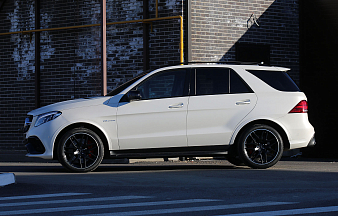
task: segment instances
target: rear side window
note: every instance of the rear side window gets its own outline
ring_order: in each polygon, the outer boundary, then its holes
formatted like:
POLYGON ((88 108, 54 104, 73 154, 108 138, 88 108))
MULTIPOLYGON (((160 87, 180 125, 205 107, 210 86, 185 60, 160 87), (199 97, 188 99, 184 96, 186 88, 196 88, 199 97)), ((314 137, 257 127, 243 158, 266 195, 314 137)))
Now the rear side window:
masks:
POLYGON ((196 95, 206 95, 227 94, 251 93, 253 92, 251 89, 236 72, 228 68, 215 68, 209 67, 211 68, 198 68, 194 71, 196 71, 196 82, 195 80, 196 88, 196 95))
POLYGON ((221 94, 225 94, 229 93, 229 71, 228 69, 220 68, 199 68, 197 69, 196 78, 196 95, 208 95, 221 94))
POLYGON ((297 92, 301 90, 298 87, 286 72, 282 71, 274 71, 256 70, 246 70, 257 77, 266 83, 273 88, 280 91, 293 92, 297 92))

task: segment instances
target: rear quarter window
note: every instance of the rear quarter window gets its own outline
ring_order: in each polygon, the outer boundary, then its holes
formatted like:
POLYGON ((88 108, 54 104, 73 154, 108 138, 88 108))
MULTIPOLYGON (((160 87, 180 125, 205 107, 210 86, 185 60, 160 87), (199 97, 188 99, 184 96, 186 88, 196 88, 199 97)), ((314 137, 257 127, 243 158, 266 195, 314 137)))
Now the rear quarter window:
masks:
POLYGON ((280 91, 293 92, 299 92, 300 90, 296 84, 286 72, 282 71, 276 71, 258 70, 246 70, 257 77, 266 83, 273 88, 280 91))

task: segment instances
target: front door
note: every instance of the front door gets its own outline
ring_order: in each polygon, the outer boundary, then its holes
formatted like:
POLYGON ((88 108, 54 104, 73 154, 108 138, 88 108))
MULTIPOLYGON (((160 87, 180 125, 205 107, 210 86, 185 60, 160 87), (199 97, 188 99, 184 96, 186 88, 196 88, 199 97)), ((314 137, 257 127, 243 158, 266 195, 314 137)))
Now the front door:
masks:
POLYGON ((186 122, 188 99, 187 95, 186 72, 183 68, 176 70, 170 70, 158 73, 145 80, 135 88, 141 93, 141 100, 126 102, 120 102, 118 106, 117 115, 117 126, 119 146, 121 150, 134 149, 164 148, 171 147, 183 147, 187 146, 186 129, 186 122))

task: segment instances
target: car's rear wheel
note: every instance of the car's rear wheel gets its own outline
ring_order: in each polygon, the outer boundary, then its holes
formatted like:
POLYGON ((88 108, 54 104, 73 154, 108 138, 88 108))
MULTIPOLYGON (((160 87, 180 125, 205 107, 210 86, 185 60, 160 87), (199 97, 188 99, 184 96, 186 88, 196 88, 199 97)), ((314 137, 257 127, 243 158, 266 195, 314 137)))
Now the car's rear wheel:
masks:
POLYGON ((258 169, 263 169, 268 168, 274 165, 279 161, 282 156, 283 150, 283 140, 280 134, 273 127, 266 125, 256 124, 246 129, 240 136, 238 142, 238 149, 239 155, 243 162, 248 166, 258 169))
POLYGON ((103 143, 98 135, 94 132, 86 128, 74 128, 64 134, 60 140, 57 151, 59 160, 62 165, 69 170, 76 172, 89 172, 95 170, 99 165, 102 161, 104 154, 104 147, 103 143))

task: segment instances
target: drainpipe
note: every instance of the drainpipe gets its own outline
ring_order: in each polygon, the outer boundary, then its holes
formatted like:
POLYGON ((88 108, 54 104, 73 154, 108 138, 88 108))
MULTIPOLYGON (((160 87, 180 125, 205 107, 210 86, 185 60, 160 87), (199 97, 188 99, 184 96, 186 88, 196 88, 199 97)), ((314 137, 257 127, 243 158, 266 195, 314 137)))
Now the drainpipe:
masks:
POLYGON ((100 1, 101 17, 101 82, 102 80, 101 89, 101 95, 104 96, 107 94, 107 69, 106 50, 106 0, 102 0, 100 1))
MULTIPOLYGON (((40 88, 41 90, 40 81, 40 32, 35 32, 35 107, 38 108, 41 106, 40 95, 40 88)), ((35 30, 40 29, 40 0, 35 0, 35 30)))
POLYGON ((191 30, 191 1, 193 0, 187 0, 186 3, 186 9, 185 26, 186 32, 185 43, 185 48, 184 46, 185 53, 185 61, 187 62, 191 62, 192 60, 192 52, 191 48, 192 46, 191 35, 192 35, 191 30))
MULTIPOLYGON (((144 22, 143 23, 143 71, 150 69, 149 62, 149 24, 144 22)), ((149 1, 147 0, 143 0, 143 20, 149 18, 149 8, 148 10, 149 5, 149 1)))
POLYGON ((5 0, 1 0, 3 1, 0 1, 0 11, 1 11, 3 6, 5 2, 5 0))

